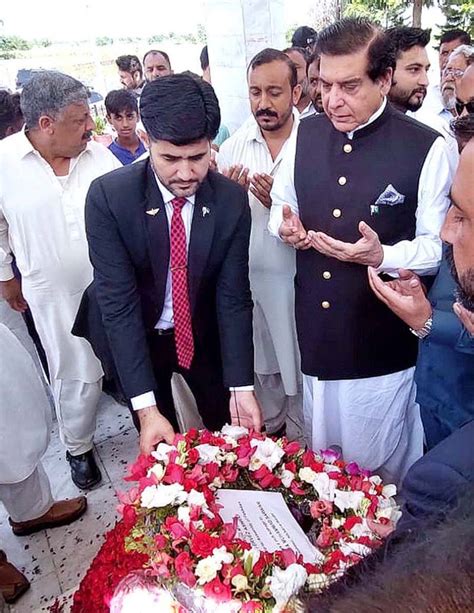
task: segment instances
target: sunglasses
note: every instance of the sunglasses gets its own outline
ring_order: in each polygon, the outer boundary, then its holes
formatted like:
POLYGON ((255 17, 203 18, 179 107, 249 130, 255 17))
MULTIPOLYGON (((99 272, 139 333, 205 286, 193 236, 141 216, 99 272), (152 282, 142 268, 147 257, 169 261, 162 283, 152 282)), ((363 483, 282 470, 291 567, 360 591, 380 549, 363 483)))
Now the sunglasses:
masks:
POLYGON ((465 108, 469 114, 474 114, 474 100, 472 100, 466 103, 461 102, 459 99, 456 99, 456 103, 455 103, 457 114, 461 115, 463 112, 465 108))

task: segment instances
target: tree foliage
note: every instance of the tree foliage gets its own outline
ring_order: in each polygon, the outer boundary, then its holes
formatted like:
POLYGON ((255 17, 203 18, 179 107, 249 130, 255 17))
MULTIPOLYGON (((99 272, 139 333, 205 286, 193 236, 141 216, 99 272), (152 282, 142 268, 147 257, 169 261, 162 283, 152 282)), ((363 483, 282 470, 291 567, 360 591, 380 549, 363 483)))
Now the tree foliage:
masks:
POLYGON ((454 29, 461 29, 470 33, 471 37, 474 37, 474 4, 473 0, 457 0, 453 1, 445 0, 440 0, 440 6, 446 17, 446 24, 441 27, 441 31, 443 32, 454 29))
POLYGON ((27 40, 17 36, 10 36, 0 35, 0 59, 10 59, 15 58, 18 54, 18 52, 30 49, 32 45, 27 40))

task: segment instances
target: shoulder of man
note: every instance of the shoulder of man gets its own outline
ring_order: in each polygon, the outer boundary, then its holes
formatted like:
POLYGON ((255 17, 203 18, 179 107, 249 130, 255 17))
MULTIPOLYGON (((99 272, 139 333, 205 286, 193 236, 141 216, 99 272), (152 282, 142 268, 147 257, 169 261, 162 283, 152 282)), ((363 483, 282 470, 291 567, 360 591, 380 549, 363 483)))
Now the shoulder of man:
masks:
POLYGON ((413 132, 419 132, 420 136, 423 133, 427 135, 430 134, 436 138, 440 136, 440 132, 435 129, 413 117, 399 111, 390 105, 389 109, 391 116, 393 122, 397 123, 397 122, 406 127, 410 126, 413 132))
POLYGON ((120 166, 114 170, 109 171, 95 179, 91 184, 91 190, 95 190, 100 185, 101 189, 108 195, 112 195, 121 199, 125 196, 129 199, 130 193, 135 191, 139 192, 141 188, 145 186, 147 173, 148 158, 140 162, 124 166, 120 166))

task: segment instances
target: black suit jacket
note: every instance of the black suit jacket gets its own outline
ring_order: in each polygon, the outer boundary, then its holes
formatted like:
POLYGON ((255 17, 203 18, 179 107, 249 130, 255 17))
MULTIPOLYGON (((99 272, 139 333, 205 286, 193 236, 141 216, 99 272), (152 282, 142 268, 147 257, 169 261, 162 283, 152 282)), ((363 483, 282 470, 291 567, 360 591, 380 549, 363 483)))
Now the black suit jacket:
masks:
MULTIPOLYGON (((109 376, 116 370, 125 395, 130 398, 157 388, 147 343, 147 336, 154 328, 163 310, 170 253, 168 221, 162 197, 148 160, 108 173, 91 183, 86 202, 86 229, 91 260, 94 270, 94 281, 84 295, 73 330, 74 334, 88 338, 109 376)), ((251 219, 247 193, 240 186, 217 173, 210 171, 196 194, 188 254, 188 282, 196 356, 202 354, 219 368, 222 361, 224 384, 228 386, 253 385, 252 304, 248 275, 248 249, 251 219)))

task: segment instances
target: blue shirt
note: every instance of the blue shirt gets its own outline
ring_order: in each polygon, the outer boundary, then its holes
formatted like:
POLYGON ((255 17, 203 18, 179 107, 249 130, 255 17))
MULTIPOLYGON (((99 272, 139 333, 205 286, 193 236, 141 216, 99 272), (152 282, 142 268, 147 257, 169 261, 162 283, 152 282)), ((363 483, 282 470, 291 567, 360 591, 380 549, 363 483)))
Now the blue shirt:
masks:
POLYGON ((139 145, 134 153, 118 144, 117 140, 114 140, 108 147, 111 152, 118 158, 123 165, 127 165, 133 162, 144 153, 145 153, 146 149, 142 141, 139 139, 139 145))

